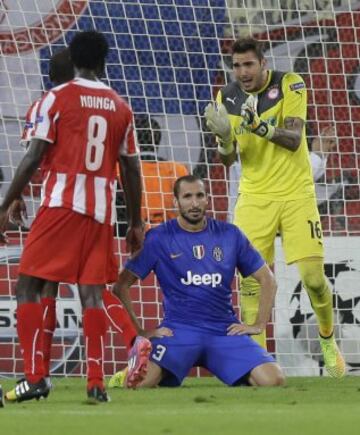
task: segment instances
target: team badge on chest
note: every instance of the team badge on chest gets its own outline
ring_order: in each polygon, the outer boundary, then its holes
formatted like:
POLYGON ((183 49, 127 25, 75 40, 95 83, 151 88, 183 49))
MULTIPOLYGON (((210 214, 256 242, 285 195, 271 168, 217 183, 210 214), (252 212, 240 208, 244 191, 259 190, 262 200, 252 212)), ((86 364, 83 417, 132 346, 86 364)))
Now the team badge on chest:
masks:
POLYGON ((220 247, 216 246, 217 247, 214 247, 212 254, 213 254, 213 258, 218 262, 222 261, 224 255, 222 249, 220 247))
POLYGON ((267 97, 270 99, 276 99, 279 95, 279 89, 276 87, 274 87, 270 89, 269 90, 267 94, 267 97))
POLYGON ((196 245, 194 246, 193 247, 193 254, 196 259, 200 260, 204 258, 205 254, 205 250, 204 245, 196 245))

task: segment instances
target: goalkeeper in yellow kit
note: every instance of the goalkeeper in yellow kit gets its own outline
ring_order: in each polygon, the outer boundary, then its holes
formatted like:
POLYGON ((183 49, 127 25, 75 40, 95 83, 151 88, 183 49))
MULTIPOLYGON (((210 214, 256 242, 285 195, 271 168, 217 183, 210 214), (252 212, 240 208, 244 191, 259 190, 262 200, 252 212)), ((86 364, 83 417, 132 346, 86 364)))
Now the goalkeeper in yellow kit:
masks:
MULTIPOLYGON (((321 225, 316 203, 315 192, 305 132, 307 104, 307 92, 303 79, 295 73, 267 70, 261 43, 253 38, 236 40, 232 48, 233 73, 236 80, 219 91, 216 104, 211 103, 204 109, 208 128, 217 136, 219 153, 223 164, 230 167, 239 151, 243 169, 240 184, 241 192, 234 211, 234 223, 240 227, 270 265, 274 262, 274 243, 276 235, 280 231, 287 264, 296 263, 304 286, 309 296, 318 321, 320 342, 326 368, 330 376, 338 378, 345 374, 345 362, 338 348, 333 334, 334 328, 332 294, 324 273, 323 259, 324 255, 321 225)), ((251 277, 241 280, 241 305, 242 321, 250 325, 255 322, 259 301, 259 286, 251 277)), ((257 337, 257 341, 265 347, 266 339, 264 334, 257 337)))

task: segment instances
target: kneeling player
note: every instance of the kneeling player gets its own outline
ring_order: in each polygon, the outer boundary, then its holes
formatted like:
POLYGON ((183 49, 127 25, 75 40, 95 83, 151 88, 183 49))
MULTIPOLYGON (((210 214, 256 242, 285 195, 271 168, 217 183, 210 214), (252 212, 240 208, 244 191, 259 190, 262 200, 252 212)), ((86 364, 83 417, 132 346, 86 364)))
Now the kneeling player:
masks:
MULTIPOLYGON (((114 292, 122 301, 132 318, 137 322, 129 297, 128 290, 138 278, 144 279, 151 271, 155 272, 164 296, 164 319, 160 326, 163 338, 152 338, 153 348, 146 377, 142 378, 135 375, 136 359, 130 360, 125 381, 127 387, 152 387, 158 385, 179 386, 193 366, 205 367, 227 385, 247 384, 261 386, 275 386, 284 384, 284 376, 281 369, 270 354, 256 343, 250 336, 263 331, 270 316, 276 290, 276 284, 272 273, 261 257, 238 228, 231 224, 205 217, 208 201, 203 182, 195 176, 184 176, 177 180, 174 187, 175 203, 178 209, 179 217, 158 226, 147 233, 143 249, 136 257, 128 261, 114 288, 114 292), (244 276, 252 275, 260 284, 262 290, 260 308, 256 323, 251 326, 240 323, 235 314, 231 300, 231 285, 236 269, 244 276)), ((122 376, 119 371, 109 383, 114 386, 122 376)))

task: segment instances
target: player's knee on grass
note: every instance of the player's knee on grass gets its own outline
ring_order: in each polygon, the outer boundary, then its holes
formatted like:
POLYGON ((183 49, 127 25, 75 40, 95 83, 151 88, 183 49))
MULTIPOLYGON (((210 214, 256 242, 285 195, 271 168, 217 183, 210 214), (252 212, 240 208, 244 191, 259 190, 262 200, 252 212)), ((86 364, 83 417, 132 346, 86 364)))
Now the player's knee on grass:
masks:
POLYGON ((85 285, 81 284, 83 285, 79 285, 79 293, 82 306, 84 309, 89 308, 103 308, 102 297, 102 292, 105 286, 103 285, 85 285))
POLYGON ((258 366, 254 368, 251 372, 249 377, 249 381, 250 385, 255 386, 271 387, 272 386, 281 386, 285 384, 285 376, 281 368, 278 364, 274 363, 266 363, 258 366))
POLYGON ((40 302, 40 295, 45 281, 43 279, 21 274, 18 278, 15 289, 16 297, 18 304, 29 303, 36 303, 40 302))
POLYGON ((147 373, 145 378, 138 386, 138 388, 150 388, 158 386, 161 381, 163 377, 163 372, 162 368, 150 360, 148 363, 148 368, 147 373))

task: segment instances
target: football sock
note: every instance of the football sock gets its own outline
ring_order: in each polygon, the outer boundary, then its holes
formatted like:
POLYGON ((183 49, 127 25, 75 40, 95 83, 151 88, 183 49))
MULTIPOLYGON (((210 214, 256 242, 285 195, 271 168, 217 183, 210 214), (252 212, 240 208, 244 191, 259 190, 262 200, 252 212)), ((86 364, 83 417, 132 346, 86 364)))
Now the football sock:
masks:
POLYGON ((86 308, 83 313, 83 328, 85 340, 86 356, 87 368, 88 388, 95 386, 103 387, 103 368, 104 346, 105 335, 107 330, 107 324, 105 312, 102 308, 86 308))
POLYGON ((33 383, 39 382, 44 376, 43 349, 43 344, 42 340, 43 336, 43 322, 42 317, 43 311, 40 303, 25 303, 18 305, 17 311, 17 331, 21 350, 23 354, 24 368, 24 373, 28 382, 33 383))
POLYGON ((50 297, 46 297, 41 299, 41 303, 43 311, 43 355, 45 375, 47 377, 49 376, 50 368, 51 350, 53 334, 56 327, 56 302, 55 298, 50 297))
POLYGON ((323 259, 319 257, 319 258, 308 260, 304 260, 297 262, 298 269, 300 274, 303 285, 308 294, 314 311, 317 318, 320 335, 325 338, 331 336, 334 328, 333 311, 333 304, 332 293, 328 284, 324 271, 323 259))
POLYGON ((130 350, 137 335, 137 332, 132 322, 128 313, 121 303, 121 302, 111 291, 104 289, 102 294, 105 311, 108 318, 110 322, 112 328, 121 333, 128 352, 130 350))
MULTIPOLYGON (((260 294, 260 285, 253 277, 241 278, 240 295, 241 317, 242 322, 248 325, 253 325, 257 318, 259 304, 260 294)), ((266 331, 264 331, 260 334, 251 336, 259 345, 266 349, 266 331)))

